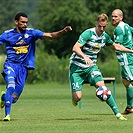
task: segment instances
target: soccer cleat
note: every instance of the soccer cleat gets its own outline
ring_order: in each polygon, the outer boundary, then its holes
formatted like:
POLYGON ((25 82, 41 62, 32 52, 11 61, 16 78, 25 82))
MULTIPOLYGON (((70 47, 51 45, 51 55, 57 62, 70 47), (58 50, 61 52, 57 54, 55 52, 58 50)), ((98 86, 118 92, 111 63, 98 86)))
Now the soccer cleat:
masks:
POLYGON ((133 107, 129 108, 126 108, 124 112, 121 114, 125 115, 131 113, 133 113, 133 107))
POLYGON ((72 99, 72 104, 75 106, 79 105, 77 104, 79 103, 73 100, 75 99, 72 99))
POLYGON ((120 114, 121 115, 117 116, 117 119, 120 120, 124 121, 127 120, 124 116, 120 114))
POLYGON ((10 121, 10 115, 7 115, 4 119, 3 117, 3 121, 10 121))
POLYGON ((2 101, 2 95, 5 94, 5 91, 2 91, 0 94, 0 107, 3 108, 4 106, 4 101, 2 101))

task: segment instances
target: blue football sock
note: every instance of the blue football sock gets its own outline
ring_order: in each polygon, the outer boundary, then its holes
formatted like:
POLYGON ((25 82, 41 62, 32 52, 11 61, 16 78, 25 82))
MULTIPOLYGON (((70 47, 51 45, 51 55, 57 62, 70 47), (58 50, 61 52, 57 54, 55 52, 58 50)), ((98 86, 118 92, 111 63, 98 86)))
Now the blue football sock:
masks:
POLYGON ((12 94, 14 90, 14 88, 13 87, 9 87, 7 90, 6 94, 5 95, 5 116, 8 115, 10 115, 10 113, 12 102, 12 94))

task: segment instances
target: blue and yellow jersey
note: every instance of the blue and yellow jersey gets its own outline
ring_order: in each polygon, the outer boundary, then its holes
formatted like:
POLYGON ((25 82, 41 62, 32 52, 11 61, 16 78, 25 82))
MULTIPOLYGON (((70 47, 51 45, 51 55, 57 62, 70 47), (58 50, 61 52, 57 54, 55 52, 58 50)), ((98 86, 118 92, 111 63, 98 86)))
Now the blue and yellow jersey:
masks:
POLYGON ((17 29, 12 29, 4 32, 4 33, 0 35, 0 45, 5 43, 6 49, 7 59, 6 57, 6 62, 16 63, 16 64, 18 63, 23 65, 29 69, 34 69, 34 65, 35 51, 35 44, 36 40, 41 39, 44 32, 35 29, 27 28, 25 32, 19 33, 15 30, 17 29))

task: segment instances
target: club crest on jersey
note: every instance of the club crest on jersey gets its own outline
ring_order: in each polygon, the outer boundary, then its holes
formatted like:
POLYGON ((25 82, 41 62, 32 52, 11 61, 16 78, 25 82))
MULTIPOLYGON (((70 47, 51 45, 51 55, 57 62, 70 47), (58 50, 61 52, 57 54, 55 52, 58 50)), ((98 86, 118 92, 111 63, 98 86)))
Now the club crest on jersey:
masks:
POLYGON ((30 36, 27 34, 25 34, 24 37, 27 38, 30 36))

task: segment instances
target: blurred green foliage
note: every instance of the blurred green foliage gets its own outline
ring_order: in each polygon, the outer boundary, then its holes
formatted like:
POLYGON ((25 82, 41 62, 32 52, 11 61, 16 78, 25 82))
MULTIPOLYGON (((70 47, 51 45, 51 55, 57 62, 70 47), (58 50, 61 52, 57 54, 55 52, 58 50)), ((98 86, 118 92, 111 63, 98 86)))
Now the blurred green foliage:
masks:
MULTIPOLYGON (((45 52, 41 52, 41 54, 39 49, 37 49, 36 59, 35 62, 35 66, 36 66, 35 70, 30 70, 29 73, 27 80, 27 83, 33 83, 50 82, 58 82, 62 84, 64 83, 68 83, 69 81, 69 73, 68 75, 69 67, 69 57, 59 59, 56 55, 49 55, 45 52)), ((108 58, 108 60, 104 62, 99 59, 101 58, 98 58, 98 60, 97 64, 102 73, 104 77, 115 77, 117 82, 120 82, 120 74, 118 62, 116 58, 115 57, 113 58, 108 58)), ((2 72, 3 68, 3 64, 5 59, 5 55, 1 55, 0 58, 0 72, 2 72)), ((2 76, 0 76, 0 84, 4 84, 5 82, 2 76)))

